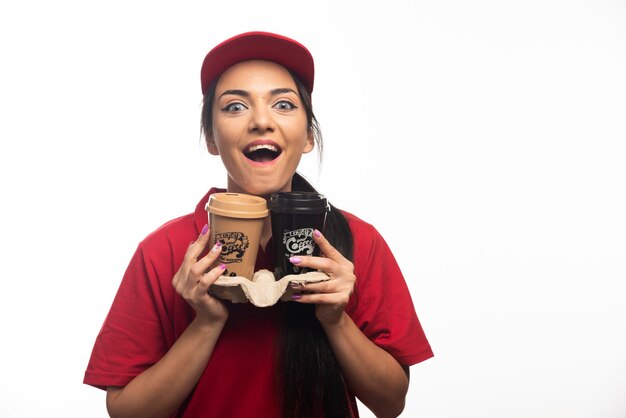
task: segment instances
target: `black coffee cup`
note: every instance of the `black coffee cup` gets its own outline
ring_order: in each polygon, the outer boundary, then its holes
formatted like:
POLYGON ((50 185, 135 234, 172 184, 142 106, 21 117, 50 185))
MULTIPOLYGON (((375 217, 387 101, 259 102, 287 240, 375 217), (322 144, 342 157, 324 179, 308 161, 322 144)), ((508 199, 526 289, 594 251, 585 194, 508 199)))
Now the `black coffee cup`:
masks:
POLYGON ((275 256, 275 268, 274 275, 277 281, 286 275, 304 273, 311 270, 292 264, 288 259, 293 256, 306 255, 319 256, 319 248, 315 243, 312 235, 315 229, 323 232, 326 216, 330 208, 326 198, 321 194, 310 192, 278 192, 271 195, 268 206, 270 212, 272 227, 272 238, 275 256))

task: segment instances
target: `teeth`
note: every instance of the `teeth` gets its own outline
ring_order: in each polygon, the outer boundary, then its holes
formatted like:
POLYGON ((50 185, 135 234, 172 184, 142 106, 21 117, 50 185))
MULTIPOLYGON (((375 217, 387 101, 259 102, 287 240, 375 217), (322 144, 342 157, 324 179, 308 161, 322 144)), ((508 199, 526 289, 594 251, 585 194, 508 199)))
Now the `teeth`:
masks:
POLYGON ((261 145, 254 145, 248 148, 246 152, 251 153, 258 150, 262 149, 266 149, 273 152, 278 152, 278 148, 276 146, 269 144, 263 144, 261 145))

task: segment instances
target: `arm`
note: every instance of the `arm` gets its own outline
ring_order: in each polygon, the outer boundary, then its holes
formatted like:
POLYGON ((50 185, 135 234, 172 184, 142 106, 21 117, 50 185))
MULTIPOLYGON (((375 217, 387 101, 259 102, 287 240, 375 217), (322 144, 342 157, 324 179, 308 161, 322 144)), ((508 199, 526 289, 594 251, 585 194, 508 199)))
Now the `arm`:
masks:
POLYGON ((326 333, 334 353, 341 367, 346 382, 356 396, 379 417, 396 417, 403 411, 408 385, 408 368, 404 369, 391 355, 368 339, 344 311, 354 287, 356 279, 353 264, 342 256, 319 232, 315 231, 314 238, 325 257, 292 257, 291 262, 299 266, 308 267, 326 272, 332 280, 324 282, 304 285, 302 294, 294 295, 294 299, 302 303, 316 303, 316 315, 326 333))
POLYGON ((338 322, 332 324, 322 323, 334 353, 341 367, 346 382, 358 398, 378 417, 398 417, 404 408, 405 400, 409 384, 408 367, 403 368, 389 353, 377 346, 364 335, 347 314, 343 312, 338 322))
POLYGON ((206 366, 223 327, 223 324, 204 324, 197 317, 189 326, 164 357, 154 365, 136 377, 125 388, 109 387, 107 391, 107 410, 112 418, 147 416, 152 417, 171 417, 174 412, 184 401, 193 389, 206 366))
POLYGON ((223 266, 208 270, 219 254, 221 249, 218 243, 207 255, 197 260, 209 240, 206 226, 198 239, 189 246, 182 265, 172 280, 172 284, 176 290, 195 310, 196 317, 163 358, 140 374, 124 387, 109 387, 107 391, 107 409, 111 418, 140 416, 161 417, 171 417, 193 390, 206 366, 228 317, 228 311, 220 301, 206 293, 210 286, 224 271, 223 266))

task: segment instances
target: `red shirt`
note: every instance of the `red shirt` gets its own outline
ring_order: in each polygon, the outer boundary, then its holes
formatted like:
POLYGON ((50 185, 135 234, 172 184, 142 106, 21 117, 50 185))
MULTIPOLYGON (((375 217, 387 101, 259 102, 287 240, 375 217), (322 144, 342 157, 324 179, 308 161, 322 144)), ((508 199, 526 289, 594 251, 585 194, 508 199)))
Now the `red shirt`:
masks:
MULTIPOLYGON (((204 208, 210 194, 221 190, 212 188, 197 206, 194 213, 170 221, 153 232, 140 243, 128 267, 94 346, 83 382, 104 389, 108 386, 124 386, 143 371, 159 361, 184 331, 194 317, 194 311, 174 290, 171 281, 181 264, 189 243, 196 240, 202 228, 207 222, 207 213, 204 208)), ((280 393, 275 381, 276 374, 275 345, 285 305, 280 302, 271 307, 258 308, 251 304, 228 304, 229 317, 203 374, 196 388, 175 416, 228 418, 281 416, 280 393)), ((433 354, 417 317, 407 286, 393 255, 381 235, 371 225, 344 211, 354 237, 355 290, 345 310, 367 337, 392 355, 403 365, 411 365, 430 358, 433 354)), ((273 270, 273 256, 269 244, 267 253, 260 247, 256 268, 273 270)))

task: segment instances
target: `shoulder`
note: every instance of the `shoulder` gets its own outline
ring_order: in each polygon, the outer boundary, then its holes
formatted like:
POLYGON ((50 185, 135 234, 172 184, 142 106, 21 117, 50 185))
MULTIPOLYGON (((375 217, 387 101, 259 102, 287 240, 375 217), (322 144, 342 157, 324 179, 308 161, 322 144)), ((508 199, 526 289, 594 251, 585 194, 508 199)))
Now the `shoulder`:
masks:
POLYGON ((353 235, 364 236, 380 236, 379 232, 376 229, 372 224, 345 210, 341 210, 341 212, 347 220, 348 224, 353 235))
POLYGON ((194 221, 193 214, 188 214, 168 221, 157 228, 146 236, 139 244, 139 248, 146 254, 152 255, 156 254, 160 256, 167 253, 175 253, 179 252, 181 248, 186 248, 192 240, 197 239, 196 228, 194 221))
POLYGON ((163 224, 147 235, 144 239, 139 242, 128 266, 125 277, 129 282, 146 281, 151 282, 153 286, 159 286, 167 288, 167 283, 170 283, 172 276, 181 264, 190 242, 197 239, 193 216, 189 214, 171 220, 163 224))
POLYGON ((362 275, 368 275, 373 265, 383 265, 387 263, 395 264, 396 260, 387 242, 375 226, 353 214, 342 210, 342 213, 346 219, 352 234, 353 250, 353 262, 355 266, 355 272, 362 275))
POLYGON ((145 237, 144 242, 149 242, 167 239, 175 238, 183 234, 189 233, 189 231, 195 230, 195 226, 193 216, 191 213, 170 220, 159 226, 145 237))
POLYGON ((161 251, 166 250, 173 251, 184 254, 190 242, 196 240, 203 226, 208 223, 208 217, 205 208, 206 203, 211 194, 223 190, 216 188, 211 188, 197 204, 193 212, 170 220, 161 225, 148 235, 141 241, 140 246, 146 250, 151 251, 161 251))
POLYGON ((368 254, 375 248, 379 247, 380 244, 386 244, 384 239, 374 225, 349 212, 342 210, 342 213, 346 219, 352 233, 355 252, 355 256, 359 254, 367 257, 368 254))

